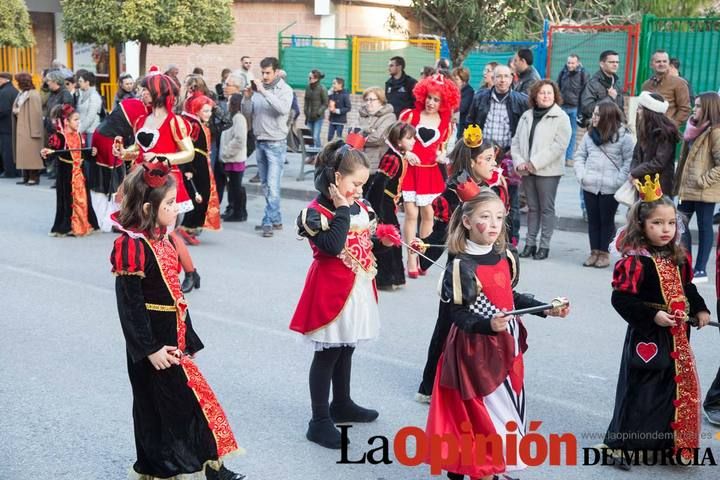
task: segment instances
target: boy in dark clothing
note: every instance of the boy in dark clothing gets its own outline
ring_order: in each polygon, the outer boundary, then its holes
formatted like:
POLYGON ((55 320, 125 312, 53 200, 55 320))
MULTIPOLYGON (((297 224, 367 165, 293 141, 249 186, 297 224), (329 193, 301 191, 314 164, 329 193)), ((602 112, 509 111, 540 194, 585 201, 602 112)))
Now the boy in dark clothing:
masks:
POLYGON ((418 80, 405 74, 405 61, 403 57, 397 56, 391 58, 388 65, 388 70, 390 77, 385 84, 385 91, 387 102, 393 106, 396 117, 405 109, 411 109, 415 107, 415 98, 413 94, 413 90, 418 80))
POLYGON ((332 141, 336 134, 338 138, 342 138, 343 131, 344 127, 347 122, 347 114, 351 109, 351 102, 349 93, 344 88, 345 83, 344 79, 340 77, 336 77, 333 81, 332 86, 332 92, 328 95, 329 101, 328 105, 329 117, 328 142, 332 141))

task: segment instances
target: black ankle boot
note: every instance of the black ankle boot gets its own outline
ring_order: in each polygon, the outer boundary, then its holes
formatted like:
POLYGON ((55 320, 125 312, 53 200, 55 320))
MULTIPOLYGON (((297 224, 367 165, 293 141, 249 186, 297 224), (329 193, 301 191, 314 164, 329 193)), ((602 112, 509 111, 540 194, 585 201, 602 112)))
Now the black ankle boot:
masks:
POLYGON ((547 248, 539 248, 533 257, 536 260, 543 260, 548 258, 549 253, 549 249, 547 248))
POLYGON ((195 288, 200 289, 200 277, 196 269, 192 272, 186 272, 185 278, 181 285, 181 289, 183 293, 188 293, 195 288))
POLYGON ((535 255, 537 251, 537 247, 535 246, 530 246, 526 245, 523 250, 519 255, 520 258, 527 258, 535 255))
POLYGON ((376 410, 368 409, 357 405, 351 400, 339 404, 333 402, 330 406, 330 413, 331 417, 335 423, 368 423, 373 421, 378 418, 379 414, 376 410))
POLYGON ((341 432, 336 428, 331 419, 326 418, 319 420, 311 420, 309 423, 306 438, 311 441, 329 449, 341 449, 341 432))

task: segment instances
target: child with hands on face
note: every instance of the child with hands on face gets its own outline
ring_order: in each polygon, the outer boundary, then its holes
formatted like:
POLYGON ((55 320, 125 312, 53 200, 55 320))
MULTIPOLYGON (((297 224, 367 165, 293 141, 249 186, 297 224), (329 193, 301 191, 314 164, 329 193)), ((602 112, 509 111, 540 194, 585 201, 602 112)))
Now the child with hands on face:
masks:
MULTIPOLYGON (((440 287, 441 305, 439 326, 450 324, 434 380, 426 431, 430 438, 456 437, 458 445, 463 445, 461 438, 486 438, 493 434, 505 434, 507 422, 516 422, 519 432, 525 432, 525 404, 523 354, 527 348, 525 327, 519 317, 506 313, 512 310, 545 305, 529 295, 513 291, 517 281, 517 260, 512 251, 506 249, 505 225, 506 209, 500 198, 490 189, 477 187, 479 192, 460 205, 453 214, 449 225, 448 248, 453 258, 448 264, 440 287)), ((460 479, 467 475, 472 478, 492 479, 493 475, 524 468, 525 464, 507 465, 505 459, 493 458, 492 452, 468 464, 462 462, 459 450, 456 456, 448 454, 445 458, 458 460, 442 463, 450 479, 460 479)), ((537 314, 564 317, 569 314, 569 304, 537 314)), ((436 328, 437 342, 443 336, 436 328)), ((473 444, 473 449, 485 447, 473 444)))
POLYGON ((297 218, 298 235, 308 239, 313 255, 313 261, 308 272, 301 296, 290 324, 290 329, 302 334, 313 347, 314 352, 309 377, 312 416, 306 434, 307 439, 327 448, 338 450, 341 446, 341 434, 334 424, 339 423, 373 422, 378 416, 378 411, 356 405, 350 394, 352 356, 359 343, 376 338, 380 327, 375 280, 376 266, 372 248, 379 248, 379 244, 392 245, 388 238, 381 241, 374 237, 376 222, 374 210, 362 199, 362 187, 369 177, 369 163, 364 153, 340 141, 328 143, 318 156, 315 175, 315 185, 319 194, 297 218), (332 403, 328 402, 332 383, 332 403))

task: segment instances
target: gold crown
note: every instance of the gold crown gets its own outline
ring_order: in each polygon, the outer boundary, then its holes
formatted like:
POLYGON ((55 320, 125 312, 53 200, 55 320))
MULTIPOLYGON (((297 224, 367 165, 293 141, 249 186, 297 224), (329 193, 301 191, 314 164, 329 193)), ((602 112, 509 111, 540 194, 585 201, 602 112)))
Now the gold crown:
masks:
POLYGON ((478 125, 472 124, 465 129, 463 133, 463 139, 466 146, 470 148, 476 148, 480 146, 483 141, 483 135, 482 131, 478 125))
POLYGON ((652 202, 660 199, 663 195, 660 182, 660 175, 656 173, 654 179, 651 179, 650 175, 644 175, 645 183, 643 184, 637 179, 634 180, 634 184, 639 193, 641 202, 652 202))

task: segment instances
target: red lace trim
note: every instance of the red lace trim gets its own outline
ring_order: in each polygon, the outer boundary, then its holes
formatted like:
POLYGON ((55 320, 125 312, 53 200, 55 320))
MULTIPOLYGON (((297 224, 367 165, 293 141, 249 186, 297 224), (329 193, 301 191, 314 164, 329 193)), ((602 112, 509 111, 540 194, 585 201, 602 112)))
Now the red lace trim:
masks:
MULTIPOLYGON (((670 425, 675 434, 675 451, 682 449, 683 458, 691 459, 693 454, 691 450, 699 447, 700 424, 700 392, 699 381, 696 369, 694 356, 687 337, 687 322, 679 322, 678 326, 670 328, 673 340, 673 350, 670 354, 675 363, 676 398, 673 402, 675 409, 674 421, 670 425)), ((670 313, 680 310, 686 313, 690 310, 684 293, 681 276, 678 268, 670 258, 653 258, 659 275, 661 290, 666 303, 669 307, 670 313)))

